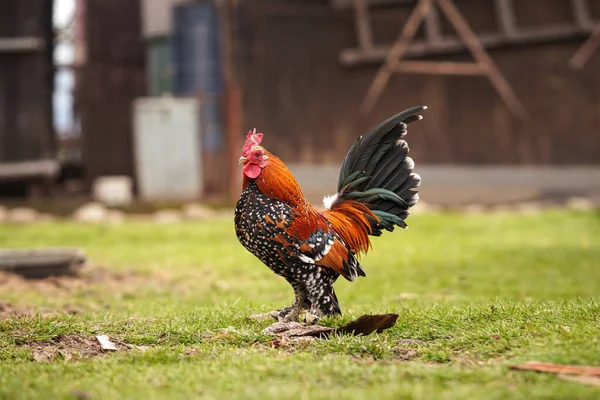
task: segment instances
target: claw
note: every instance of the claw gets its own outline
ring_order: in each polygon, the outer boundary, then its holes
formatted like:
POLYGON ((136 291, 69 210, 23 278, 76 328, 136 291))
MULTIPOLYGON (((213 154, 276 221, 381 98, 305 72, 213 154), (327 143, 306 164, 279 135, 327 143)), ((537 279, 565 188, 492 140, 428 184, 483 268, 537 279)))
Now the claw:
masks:
POLYGON ((313 325, 317 324, 320 319, 321 318, 317 315, 310 313, 312 312, 307 311, 305 314, 305 324, 308 325, 313 325))

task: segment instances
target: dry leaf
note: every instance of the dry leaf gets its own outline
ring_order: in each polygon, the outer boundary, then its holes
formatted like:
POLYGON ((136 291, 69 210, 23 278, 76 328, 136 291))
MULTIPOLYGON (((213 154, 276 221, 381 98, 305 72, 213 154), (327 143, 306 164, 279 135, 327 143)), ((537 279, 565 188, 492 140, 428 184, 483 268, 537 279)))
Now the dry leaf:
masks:
POLYGON ((585 376, 577 375, 573 375, 562 374, 558 375, 558 377, 563 380, 581 383, 594 386, 600 386, 600 377, 596 376, 592 376, 584 375, 585 376))
POLYGON ((100 344, 102 349, 103 350, 107 350, 116 351, 117 349, 115 344, 109 340, 108 336, 106 335, 97 335, 96 338, 100 344))
POLYGON ((311 336, 315 337, 326 338, 332 333, 336 333, 348 335, 368 335, 374 332, 380 332, 393 326, 398 318, 398 314, 382 314, 380 315, 364 315, 353 321, 339 328, 334 328, 317 325, 306 325, 296 322, 276 322, 263 330, 263 333, 272 334, 285 335, 291 337, 296 337, 311 336))
POLYGON ((567 365, 548 363, 534 361, 530 361, 522 364, 510 367, 513 369, 520 370, 528 370, 532 371, 553 373, 560 374, 591 376, 600 377, 600 367, 594 366, 589 366, 567 365))

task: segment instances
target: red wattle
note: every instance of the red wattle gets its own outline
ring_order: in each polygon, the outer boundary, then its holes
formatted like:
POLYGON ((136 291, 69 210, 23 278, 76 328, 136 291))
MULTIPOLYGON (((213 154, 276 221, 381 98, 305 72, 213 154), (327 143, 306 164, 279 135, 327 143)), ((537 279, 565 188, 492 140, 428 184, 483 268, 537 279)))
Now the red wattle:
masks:
POLYGON ((260 165, 249 163, 243 167, 243 172, 248 178, 253 179, 257 178, 261 171, 260 165))

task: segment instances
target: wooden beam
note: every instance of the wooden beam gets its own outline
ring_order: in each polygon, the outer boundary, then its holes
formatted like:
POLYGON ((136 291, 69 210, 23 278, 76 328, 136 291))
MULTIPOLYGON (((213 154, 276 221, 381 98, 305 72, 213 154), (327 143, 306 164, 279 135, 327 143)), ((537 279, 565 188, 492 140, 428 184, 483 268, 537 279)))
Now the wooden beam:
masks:
POLYGON ((591 35, 571 58, 569 61, 569 67, 573 69, 578 70, 582 69, 587 63, 593 54, 600 45, 600 23, 596 25, 596 26, 591 35))
POLYGON ((580 27, 585 28, 589 28, 589 29, 593 28, 594 24, 593 20, 592 20, 587 2, 587 0, 571 0, 572 7, 574 16, 577 23, 580 27))
POLYGON ((482 44, 459 11, 451 0, 437 0, 438 4, 446 15, 458 34, 465 42, 471 53, 477 62, 486 70, 486 74, 513 115, 518 118, 523 119, 527 118, 525 109, 509 84, 486 51, 482 44))
POLYGON ((514 5, 512 0, 494 0, 498 23, 501 30, 506 36, 511 37, 515 37, 517 34, 517 29, 518 31, 514 9, 514 5))
MULTIPOLYGON (((375 7, 379 6, 404 5, 413 4, 418 0, 366 0, 366 5, 375 7)), ((330 0, 330 4, 333 9, 337 11, 341 11, 348 10, 352 8, 354 4, 354 0, 330 0)))
POLYGON ((36 37, 4 37, 0 39, 0 52, 20 52, 37 51, 41 50, 45 48, 45 43, 44 39, 36 37))
POLYGON ((76 248, 37 248, 35 249, 0 249, 0 270, 17 274, 27 278, 34 278, 39 279, 51 276, 66 275, 77 275, 80 271, 86 261, 86 257, 82 249, 76 248))
POLYGON ((357 39, 359 44, 359 48, 363 49, 368 50, 372 49, 373 45, 372 29, 371 28, 369 11, 368 6, 366 0, 354 0, 355 5, 355 9, 354 13, 355 17, 355 22, 357 30, 357 39))
POLYGON ((425 33, 427 42, 434 45, 439 42, 442 38, 441 27, 440 25, 439 14, 436 8, 432 7, 429 12, 426 16, 425 23, 425 33))
POLYGON ((386 56, 384 64, 377 73, 365 97, 360 108, 362 113, 369 113, 376 102, 387 84, 393 71, 415 35, 420 24, 428 13, 432 6, 432 0, 419 0, 419 2, 411 14, 408 20, 404 26, 398 39, 392 46, 386 56))
MULTIPOLYGON (((593 31, 575 26, 563 25, 548 26, 550 27, 524 29, 518 30, 514 37, 508 37, 503 34, 495 33, 479 35, 479 40, 486 48, 491 49, 506 46, 522 46, 538 44, 551 43, 557 40, 585 38, 593 31)), ((455 38, 442 38, 436 43, 414 40, 405 53, 405 57, 425 57, 435 55, 446 55, 462 53, 468 49, 464 42, 455 38)), ((377 45, 367 52, 357 48, 344 49, 340 52, 339 61, 341 65, 348 67, 359 65, 365 63, 382 62, 392 46, 388 45, 377 45)))
POLYGON ((0 162, 0 179, 6 180, 34 178, 39 177, 54 177, 59 173, 60 167, 58 160, 49 160, 24 161, 8 162, 0 162))
POLYGON ((419 0, 403 29, 399 37, 389 50, 385 58, 384 64, 377 73, 361 105, 361 112, 365 114, 370 112, 389 81, 391 74, 398 72, 462 75, 486 75, 515 118, 523 120, 527 117, 525 109, 509 84, 486 51, 480 40, 451 0, 419 0), (416 33, 418 27, 433 7, 434 1, 438 4, 464 43, 477 63, 458 63, 404 62, 400 60, 407 50, 416 33))
POLYGON ((439 62, 417 61, 402 61, 396 66, 395 71, 398 72, 420 74, 456 75, 463 75, 472 76, 485 75, 486 71, 478 64, 471 62, 439 62))

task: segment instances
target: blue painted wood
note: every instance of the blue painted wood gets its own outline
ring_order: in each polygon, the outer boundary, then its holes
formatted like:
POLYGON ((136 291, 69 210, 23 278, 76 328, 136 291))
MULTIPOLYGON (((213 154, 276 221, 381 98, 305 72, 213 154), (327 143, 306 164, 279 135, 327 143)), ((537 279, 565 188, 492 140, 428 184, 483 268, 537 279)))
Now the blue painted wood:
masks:
POLYGON ((211 0, 205 2, 182 4, 173 8, 173 34, 172 38, 173 76, 173 84, 174 94, 178 96, 197 96, 201 101, 202 146, 209 151, 219 150, 224 146, 221 101, 221 96, 224 90, 224 82, 221 61, 221 49, 217 11, 211 0))
POLYGON ((182 4, 173 8, 173 29, 174 89, 176 95, 195 95, 199 92, 208 95, 220 95, 223 91, 223 79, 221 65, 221 53, 217 12, 212 2, 200 2, 202 3, 182 4))

